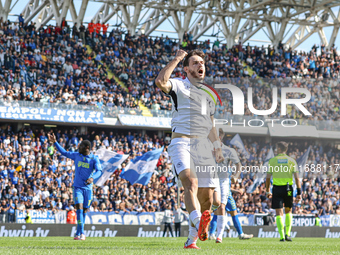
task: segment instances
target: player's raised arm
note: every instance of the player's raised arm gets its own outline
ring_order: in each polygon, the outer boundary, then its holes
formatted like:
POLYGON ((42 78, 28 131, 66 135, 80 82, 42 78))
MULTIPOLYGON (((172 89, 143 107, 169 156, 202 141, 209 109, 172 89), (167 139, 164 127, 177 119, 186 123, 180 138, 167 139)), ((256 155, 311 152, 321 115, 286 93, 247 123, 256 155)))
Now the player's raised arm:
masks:
POLYGON ((50 141, 54 144, 57 149, 62 155, 66 157, 74 160, 75 158, 76 153, 72 152, 69 152, 64 149, 56 140, 56 138, 54 134, 52 133, 53 134, 48 133, 48 137, 49 141, 50 141))
POLYGON ((181 60, 182 61, 184 59, 187 54, 186 52, 182 50, 178 50, 175 58, 164 67, 160 72, 157 77, 155 81, 156 86, 162 90, 164 92, 168 94, 171 90, 171 83, 169 83, 169 80, 171 75, 173 71, 181 60))

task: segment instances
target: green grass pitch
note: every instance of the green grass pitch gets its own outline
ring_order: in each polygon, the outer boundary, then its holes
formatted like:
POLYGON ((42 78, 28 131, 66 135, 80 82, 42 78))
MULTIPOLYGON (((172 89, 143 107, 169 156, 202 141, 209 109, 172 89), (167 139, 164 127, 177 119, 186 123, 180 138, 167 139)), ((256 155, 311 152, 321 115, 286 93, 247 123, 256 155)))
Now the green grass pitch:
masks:
POLYGON ((197 242, 201 250, 183 250, 183 244, 187 238, 144 238, 126 237, 104 238, 89 238, 85 241, 75 241, 70 237, 52 237, 42 238, 38 237, 31 238, 29 237, 25 238, 8 237, 0 239, 0 254, 58 254, 66 255, 67 254, 80 254, 84 255, 89 254, 116 254, 120 255, 125 254, 144 254, 148 255, 159 254, 163 255, 170 254, 210 254, 214 255, 225 254, 234 254, 238 255, 242 254, 253 255, 258 254, 267 255, 285 254, 283 255, 296 254, 302 255, 305 254, 340 254, 340 241, 337 239, 311 238, 295 238, 292 243, 286 242, 281 242, 277 239, 272 238, 264 239, 254 238, 250 240, 241 240, 234 238, 228 238, 224 239, 222 244, 217 244, 213 241, 197 242))

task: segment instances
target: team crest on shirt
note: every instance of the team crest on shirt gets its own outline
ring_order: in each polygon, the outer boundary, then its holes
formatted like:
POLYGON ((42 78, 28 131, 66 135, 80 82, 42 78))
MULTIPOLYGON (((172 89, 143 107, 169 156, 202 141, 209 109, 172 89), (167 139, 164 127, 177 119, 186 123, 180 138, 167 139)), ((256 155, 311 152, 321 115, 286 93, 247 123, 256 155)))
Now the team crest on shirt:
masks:
POLYGON ((207 99, 207 102, 210 108, 214 107, 213 106, 213 102, 212 101, 207 99))
POLYGON ((177 168, 180 168, 182 166, 182 162, 178 162, 176 165, 177 168))

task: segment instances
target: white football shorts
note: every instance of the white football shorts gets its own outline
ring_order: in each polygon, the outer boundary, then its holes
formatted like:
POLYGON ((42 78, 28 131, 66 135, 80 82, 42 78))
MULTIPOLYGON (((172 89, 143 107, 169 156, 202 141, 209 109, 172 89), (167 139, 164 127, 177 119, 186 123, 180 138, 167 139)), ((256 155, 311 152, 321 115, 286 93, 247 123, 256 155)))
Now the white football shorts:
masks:
POLYGON ((218 187, 216 187, 214 191, 220 193, 221 200, 221 204, 222 204, 226 205, 227 203, 230 190, 230 179, 228 178, 219 178, 218 187))
POLYGON ((169 146, 168 151, 170 157, 172 162, 175 173, 178 176, 180 172, 186 169, 190 169, 194 172, 198 179, 198 187, 200 188, 207 187, 214 188, 218 186, 218 180, 216 170, 216 163, 212 153, 213 149, 213 145, 208 138, 174 138, 169 146))

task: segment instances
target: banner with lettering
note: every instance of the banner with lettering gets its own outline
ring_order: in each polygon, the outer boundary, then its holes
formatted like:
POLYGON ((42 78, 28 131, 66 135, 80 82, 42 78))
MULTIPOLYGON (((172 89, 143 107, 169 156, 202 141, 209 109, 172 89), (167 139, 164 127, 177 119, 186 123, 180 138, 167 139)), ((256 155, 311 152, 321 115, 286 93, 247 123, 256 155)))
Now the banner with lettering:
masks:
MULTIPOLYGON (((29 214, 33 223, 66 223, 66 211, 60 211, 54 212, 50 210, 45 211, 35 210, 29 210, 29 214)), ((27 211, 16 210, 16 223, 25 223, 26 221, 27 211)))
POLYGON ((83 111, 77 110, 57 109, 45 108, 23 107, 0 106, 0 119, 23 120, 37 120, 61 122, 78 123, 104 123, 103 112, 95 111, 83 111))

